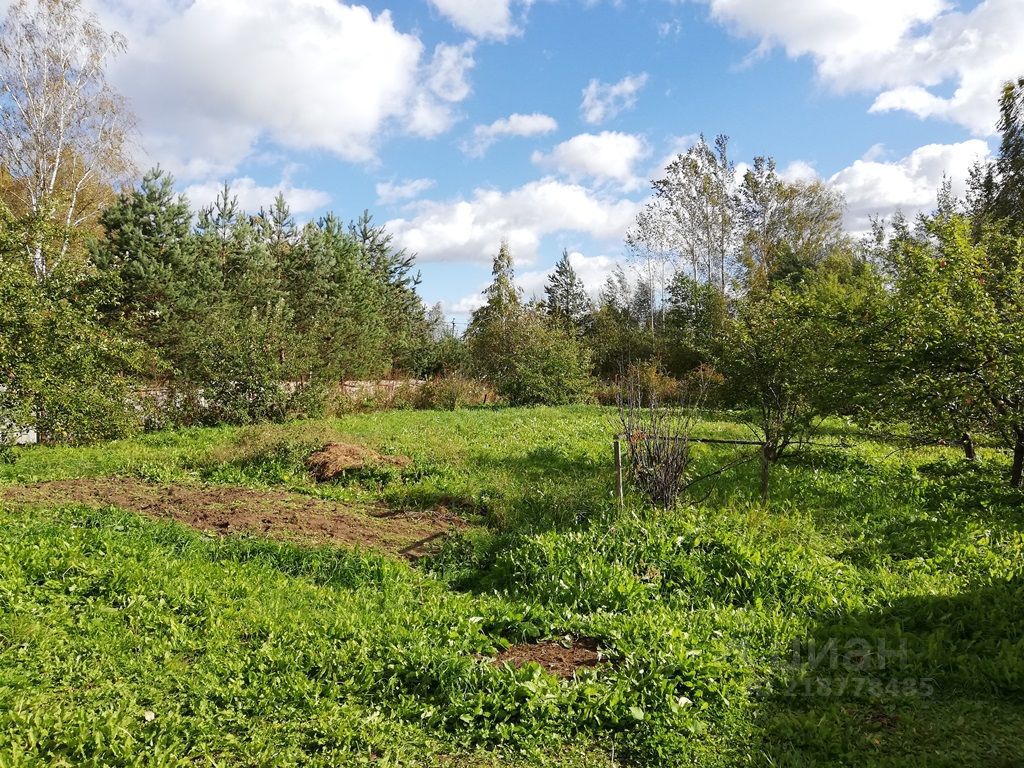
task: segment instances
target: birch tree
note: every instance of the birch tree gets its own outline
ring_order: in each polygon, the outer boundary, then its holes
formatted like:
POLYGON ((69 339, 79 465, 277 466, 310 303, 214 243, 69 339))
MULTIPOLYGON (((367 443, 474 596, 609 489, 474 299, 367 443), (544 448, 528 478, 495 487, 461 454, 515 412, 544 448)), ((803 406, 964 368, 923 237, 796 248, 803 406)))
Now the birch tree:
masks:
POLYGON ((705 280, 714 284, 725 294, 733 271, 736 219, 734 206, 735 168, 728 155, 728 139, 724 136, 718 136, 711 147, 701 135, 700 140, 684 154, 680 154, 665 168, 666 176, 653 182, 653 199, 638 216, 636 224, 627 236, 627 244, 648 266, 652 262, 672 262, 676 269, 689 268, 695 280, 705 280))
POLYGON ((0 163, 8 177, 12 205, 33 224, 25 246, 37 279, 43 280, 67 253, 75 230, 93 220, 112 194, 112 190, 131 175, 132 167, 128 149, 133 123, 123 98, 107 83, 105 68, 109 61, 124 51, 127 43, 122 35, 105 31, 95 16, 84 11, 80 0, 15 0, 0 30, 0 163), (57 232, 53 243, 41 232, 57 232))

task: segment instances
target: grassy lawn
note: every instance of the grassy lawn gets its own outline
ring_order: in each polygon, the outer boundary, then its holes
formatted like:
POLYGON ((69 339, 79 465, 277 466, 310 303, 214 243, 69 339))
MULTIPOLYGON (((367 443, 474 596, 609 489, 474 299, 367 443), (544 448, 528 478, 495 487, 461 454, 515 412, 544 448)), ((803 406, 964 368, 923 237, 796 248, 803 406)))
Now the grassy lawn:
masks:
MULTIPOLYGON (((365 509, 370 504, 424 515, 442 508, 467 523, 431 555, 415 562, 364 549, 285 541, 255 535, 221 536, 121 509, 60 503, 24 507, 0 501, 0 765, 896 766, 1024 766, 1024 495, 1005 486, 1006 459, 986 452, 975 466, 948 449, 906 450, 860 439, 838 424, 832 430, 850 449, 808 448, 774 468, 771 502, 759 502, 755 462, 693 487, 692 502, 670 513, 652 510, 633 497, 621 512, 613 504, 610 436, 615 430, 613 411, 594 407, 369 413, 328 421, 162 433, 90 448, 25 448, 14 465, 0 467, 0 490, 44 481, 117 475, 160 484, 204 483, 289 492, 365 509), (316 485, 303 470, 303 457, 330 440, 344 440, 413 459, 409 466, 356 471, 337 483, 316 485), (509 645, 594 639, 602 660, 562 679, 531 663, 518 668, 491 661, 509 645)), ((698 471, 709 471, 750 449, 698 446, 698 471)), ((710 414, 702 427, 706 436, 744 437, 744 427, 724 414, 710 414)))

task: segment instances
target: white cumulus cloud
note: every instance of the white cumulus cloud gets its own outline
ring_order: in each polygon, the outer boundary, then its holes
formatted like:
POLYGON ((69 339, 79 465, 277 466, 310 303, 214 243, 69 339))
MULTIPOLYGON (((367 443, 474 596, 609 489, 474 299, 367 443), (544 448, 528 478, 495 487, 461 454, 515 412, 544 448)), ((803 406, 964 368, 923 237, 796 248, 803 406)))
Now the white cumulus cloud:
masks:
MULTIPOLYGON (((455 26, 478 38, 488 38, 502 40, 517 34, 521 31, 513 17, 512 0, 430 0, 431 4, 455 26)), ((526 0, 520 4, 527 8, 532 0, 526 0)))
POLYGON ((434 137, 448 130, 455 121, 452 105, 465 99, 472 92, 467 75, 475 65, 474 52, 476 43, 469 41, 459 46, 444 44, 436 46, 432 59, 426 70, 424 87, 419 88, 413 98, 407 122, 409 132, 422 137, 434 137))
POLYGON ((416 179, 409 179, 398 182, 385 182, 377 183, 375 188, 378 204, 391 204, 415 198, 435 185, 435 180, 427 178, 420 178, 416 179))
POLYGON ((626 133, 605 131, 598 134, 584 133, 559 144, 549 153, 535 152, 532 157, 534 163, 557 171, 575 181, 590 179, 599 182, 615 182, 627 189, 636 189, 644 185, 645 180, 637 176, 635 168, 637 162, 651 154, 649 148, 641 137, 626 133))
POLYGON ((877 94, 871 111, 903 110, 923 118, 934 117, 956 122, 980 137, 993 134, 996 123, 996 104, 1001 83, 1019 75, 1023 66, 1019 43, 1024 36, 1024 3, 1019 0, 984 0, 966 11, 947 0, 756 0, 707 0, 713 17, 740 34, 758 38, 760 54, 778 45, 791 57, 808 56, 814 60, 819 78, 838 90, 858 90, 877 94))
POLYGON ((796 160, 791 162, 779 170, 779 175, 785 180, 791 182, 808 182, 817 179, 819 175, 813 165, 803 160, 796 160))
POLYGON ((503 239, 507 239, 517 263, 528 264, 535 259, 542 237, 561 232, 582 233, 602 242, 619 243, 638 212, 639 204, 629 200, 602 195, 582 186, 551 179, 541 179, 511 190, 476 189, 471 198, 451 201, 426 201, 415 204, 412 218, 397 218, 386 224, 400 246, 418 254, 422 261, 464 261, 489 262, 503 239))
POLYGON ((583 98, 580 109, 584 121, 593 125, 602 123, 635 106, 637 95, 647 82, 648 76, 645 72, 638 75, 630 75, 615 83, 605 83, 593 78, 583 91, 583 98))
POLYGON ((93 0, 108 26, 122 30, 129 39, 129 53, 114 64, 111 79, 131 100, 140 122, 148 162, 160 162, 181 178, 197 180, 230 174, 259 147, 275 146, 288 150, 321 150, 353 163, 374 160, 379 143, 391 133, 406 132, 430 137, 448 129, 454 120, 453 106, 469 94, 468 72, 473 68, 473 43, 437 46, 429 55, 417 35, 397 30, 389 11, 375 14, 363 6, 330 0, 278 0, 273 3, 254 3, 243 0, 199 0, 186 4, 173 0, 156 0, 142 8, 109 0, 93 0))
POLYGON ((938 191, 945 176, 952 182, 954 194, 962 195, 965 191, 968 170, 975 161, 989 157, 989 148, 986 142, 974 139, 954 144, 933 144, 920 147, 902 159, 886 162, 875 159, 861 159, 830 177, 828 181, 844 195, 847 203, 846 226, 849 231, 856 233, 866 232, 870 227, 870 219, 874 216, 888 217, 899 211, 910 217, 934 208, 938 191))
POLYGON ((514 136, 527 137, 546 134, 557 130, 558 125, 555 119, 547 115, 539 113, 525 114, 514 113, 508 117, 499 119, 490 124, 475 126, 471 139, 463 142, 462 148, 465 153, 474 157, 482 157, 493 144, 501 138, 514 136))

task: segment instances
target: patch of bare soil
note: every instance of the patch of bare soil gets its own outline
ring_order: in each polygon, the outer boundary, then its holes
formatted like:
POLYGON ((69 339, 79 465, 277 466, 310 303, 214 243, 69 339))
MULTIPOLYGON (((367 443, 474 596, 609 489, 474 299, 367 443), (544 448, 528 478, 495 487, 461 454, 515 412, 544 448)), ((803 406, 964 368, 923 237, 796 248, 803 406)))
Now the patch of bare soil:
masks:
POLYGON ((493 660, 496 665, 509 664, 517 668, 531 662, 537 662, 548 672, 564 679, 572 678, 578 669, 585 667, 596 667, 602 659, 598 649, 597 641, 591 638, 579 638, 567 645, 554 641, 547 641, 514 645, 506 649, 493 660))
POLYGON ((240 487, 191 484, 154 484, 127 477, 106 477, 55 481, 19 486, 0 487, 0 500, 16 504, 31 505, 74 503, 90 506, 113 506, 158 519, 172 519, 202 531, 220 534, 247 533, 272 537, 359 546, 414 559, 431 552, 446 534, 465 525, 458 517, 443 509, 438 512, 399 512, 376 507, 360 508, 283 491, 250 489, 240 487))
POLYGON ((390 466, 402 468, 408 466, 412 462, 408 457, 384 455, 360 445, 341 443, 328 443, 322 449, 311 454, 306 461, 307 468, 318 482, 326 482, 336 479, 348 470, 356 470, 372 467, 390 466))

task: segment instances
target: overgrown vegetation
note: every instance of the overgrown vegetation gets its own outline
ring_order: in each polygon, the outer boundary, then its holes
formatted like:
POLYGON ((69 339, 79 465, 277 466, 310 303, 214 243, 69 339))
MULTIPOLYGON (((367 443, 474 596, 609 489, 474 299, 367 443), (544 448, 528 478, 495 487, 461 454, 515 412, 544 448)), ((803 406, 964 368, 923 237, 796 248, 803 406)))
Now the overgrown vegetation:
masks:
MULTIPOLYGON (((338 421, 164 433, 94 448, 35 448, 0 471, 4 483, 118 473, 181 482, 202 479, 430 509, 442 503, 475 524, 415 568, 371 553, 278 544, 254 538, 219 539, 114 510, 4 508, 1 542, 0 753, 25 763, 191 762, 214 753, 224 764, 587 765, 618 765, 1013 765, 1024 748, 1020 604, 1024 566, 1020 492, 1005 485, 1006 459, 985 447, 971 463, 955 447, 897 451, 830 422, 853 447, 845 452, 803 447, 779 459, 770 506, 761 505, 756 464, 741 465, 715 479, 706 502, 655 512, 631 492, 622 513, 614 507, 609 447, 615 409, 579 408, 354 414, 338 421), (496 668, 486 660, 510 643, 568 636, 595 638, 607 662, 563 682, 536 667, 496 668), (341 437, 414 459, 412 466, 390 474, 362 474, 332 485, 314 484, 301 464, 310 446, 341 437)), ((707 472, 740 452, 731 446, 694 445, 694 472, 707 472)), ((699 426, 703 434, 727 439, 747 433, 743 424, 705 414, 699 426)))

